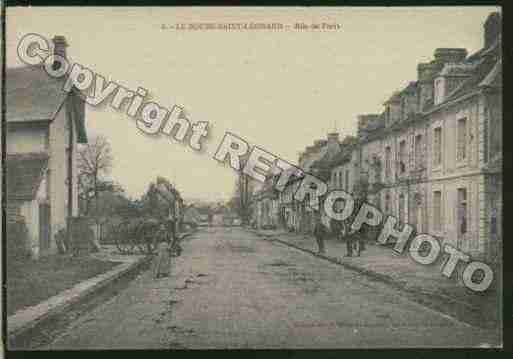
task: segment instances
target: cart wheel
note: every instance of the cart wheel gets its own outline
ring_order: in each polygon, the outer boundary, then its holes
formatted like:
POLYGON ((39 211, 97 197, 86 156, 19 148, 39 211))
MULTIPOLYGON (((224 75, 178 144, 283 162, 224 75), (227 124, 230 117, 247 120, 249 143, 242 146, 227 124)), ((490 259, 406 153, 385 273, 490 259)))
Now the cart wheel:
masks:
POLYGON ((140 253, 145 254, 154 254, 156 251, 158 240, 158 233, 159 235, 158 227, 152 223, 144 222, 138 226, 137 233, 137 239, 136 243, 138 249, 140 253))
POLYGON ((116 235, 116 246, 122 254, 132 254, 135 248, 134 239, 134 233, 133 227, 129 221, 121 222, 117 228, 116 235))

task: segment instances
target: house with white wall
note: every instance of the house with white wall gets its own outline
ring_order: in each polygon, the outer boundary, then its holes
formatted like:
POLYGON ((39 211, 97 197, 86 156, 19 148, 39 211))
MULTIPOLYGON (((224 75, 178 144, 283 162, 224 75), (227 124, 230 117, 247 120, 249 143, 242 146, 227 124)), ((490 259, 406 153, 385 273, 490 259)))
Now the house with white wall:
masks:
MULTIPOLYGON (((23 216, 26 224, 38 238, 33 240, 40 248, 32 250, 34 254, 43 255, 55 251, 54 235, 61 229, 66 228, 68 219, 78 214, 77 148, 78 144, 87 142, 85 123, 85 103, 80 93, 74 89, 69 92, 62 90, 66 77, 58 78, 49 77, 42 66, 25 66, 6 69, 5 109, 7 123, 6 142, 7 155, 14 160, 19 161, 28 158, 41 161, 38 167, 46 167, 44 176, 38 178, 39 184, 29 183, 42 190, 43 186, 45 193, 37 192, 36 198, 43 206, 33 206, 33 211, 24 210, 34 198, 18 199, 16 192, 16 176, 7 173, 7 203, 13 216, 23 216), (39 233, 46 233, 43 228, 47 228, 49 238, 43 237, 39 238, 39 233), (41 211, 46 211, 42 216, 41 211), (40 231, 36 230, 39 225, 40 231)), ((65 57, 67 44, 63 36, 54 36, 53 41, 55 53, 65 57)))

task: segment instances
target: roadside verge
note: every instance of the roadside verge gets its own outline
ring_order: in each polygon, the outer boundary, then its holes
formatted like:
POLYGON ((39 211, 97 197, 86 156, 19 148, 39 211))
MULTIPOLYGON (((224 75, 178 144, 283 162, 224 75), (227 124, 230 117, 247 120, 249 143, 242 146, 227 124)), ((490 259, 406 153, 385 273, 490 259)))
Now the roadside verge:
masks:
POLYGON ((105 273, 84 281, 36 305, 22 309, 7 318, 7 332, 9 339, 12 339, 28 330, 62 312, 72 305, 78 302, 87 296, 105 287, 119 278, 136 270, 153 258, 152 256, 141 256, 121 264, 115 267, 111 270, 105 273))

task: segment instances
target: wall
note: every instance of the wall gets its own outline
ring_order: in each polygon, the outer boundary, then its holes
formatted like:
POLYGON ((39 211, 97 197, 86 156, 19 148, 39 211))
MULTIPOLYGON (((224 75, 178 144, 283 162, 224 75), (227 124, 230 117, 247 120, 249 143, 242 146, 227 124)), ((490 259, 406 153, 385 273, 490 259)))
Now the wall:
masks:
POLYGON ((20 209, 20 214, 25 217, 25 222, 27 227, 29 240, 28 247, 32 254, 32 258, 37 259, 41 255, 40 248, 39 231, 40 227, 39 218, 39 204, 47 200, 46 185, 46 177, 41 182, 39 186, 34 200, 21 202, 20 209))
POLYGON ((443 237, 444 243, 448 243, 466 252, 475 256, 485 252, 485 237, 481 229, 483 222, 480 214, 483 200, 483 184, 484 178, 480 172, 479 137, 481 99, 477 96, 435 113, 431 117, 428 134, 428 158, 427 165, 430 181, 428 199, 429 225, 430 233, 443 237), (467 189, 468 217, 468 229, 466 234, 458 238, 457 206, 458 202, 457 195, 459 187, 467 189), (467 118, 466 150, 467 154, 464 160, 457 160, 457 123, 460 118, 467 118), (442 192, 442 230, 438 232, 434 231, 433 223, 434 213, 432 202, 433 193, 436 189, 442 192), (433 162, 434 146, 434 130, 437 126, 442 128, 442 163, 438 166, 434 166, 433 162))
POLYGON ((34 125, 17 125, 9 124, 6 139, 7 154, 21 153, 42 152, 46 152, 47 149, 46 144, 47 130, 48 126, 34 125))
POLYGON ((67 118, 66 113, 66 107, 62 105, 50 127, 50 151, 49 168, 50 194, 49 192, 51 211, 51 249, 55 250, 55 244, 53 238, 58 231, 66 226, 67 210, 66 204, 68 195, 66 182, 67 170, 66 148, 68 145, 68 131, 66 127, 67 118))

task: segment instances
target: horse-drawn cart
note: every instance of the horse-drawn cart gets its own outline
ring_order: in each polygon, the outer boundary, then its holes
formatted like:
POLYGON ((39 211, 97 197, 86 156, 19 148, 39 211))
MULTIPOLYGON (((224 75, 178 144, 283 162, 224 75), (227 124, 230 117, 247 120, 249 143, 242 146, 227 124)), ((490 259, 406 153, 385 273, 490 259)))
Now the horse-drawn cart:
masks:
POLYGON ((172 221, 160 221, 153 218, 147 219, 132 219, 121 222, 117 227, 114 234, 116 246, 121 253, 126 254, 132 254, 137 253, 146 254, 151 254, 155 253, 159 242, 166 240, 174 243, 174 225, 172 221))

